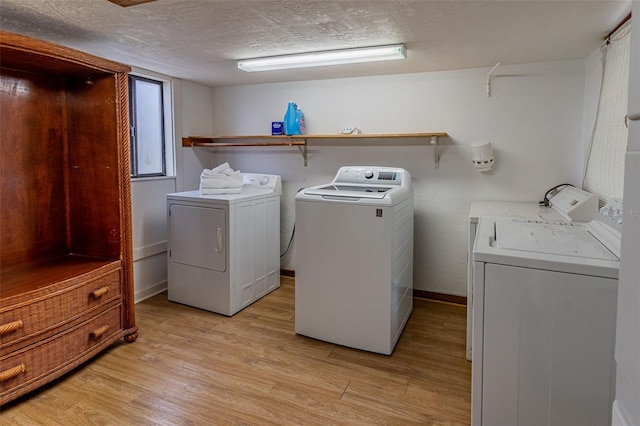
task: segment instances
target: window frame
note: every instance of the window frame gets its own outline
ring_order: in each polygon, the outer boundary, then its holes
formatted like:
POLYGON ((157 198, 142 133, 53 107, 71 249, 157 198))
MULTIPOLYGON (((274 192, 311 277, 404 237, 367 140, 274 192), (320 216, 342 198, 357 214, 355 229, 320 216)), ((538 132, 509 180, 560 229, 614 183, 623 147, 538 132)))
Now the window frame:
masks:
POLYGON ((175 154, 175 149, 174 145, 175 139, 174 130, 173 79, 170 77, 144 70, 134 69, 129 74, 128 78, 129 98, 130 154, 131 178, 136 180, 157 178, 176 177, 175 154), (162 122, 163 129, 162 136, 163 169, 162 173, 144 174, 138 174, 136 161, 137 153, 137 134, 134 134, 136 125, 135 108, 135 94, 131 82, 137 80, 161 84, 162 122))

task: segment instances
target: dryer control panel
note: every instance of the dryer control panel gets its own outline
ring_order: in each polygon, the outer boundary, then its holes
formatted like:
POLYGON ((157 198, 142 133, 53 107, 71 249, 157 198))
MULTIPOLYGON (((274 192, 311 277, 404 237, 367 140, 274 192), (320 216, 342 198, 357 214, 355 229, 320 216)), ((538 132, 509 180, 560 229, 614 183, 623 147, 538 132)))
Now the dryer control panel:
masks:
POLYGON ((277 175, 264 174, 252 173, 242 173, 243 177, 243 188, 256 188, 261 189, 270 190, 277 194, 281 194, 281 176, 277 175))
POLYGON ((339 169, 334 179, 333 183, 351 183, 374 184, 397 185, 401 185, 406 174, 405 169, 375 166, 344 166, 339 169))

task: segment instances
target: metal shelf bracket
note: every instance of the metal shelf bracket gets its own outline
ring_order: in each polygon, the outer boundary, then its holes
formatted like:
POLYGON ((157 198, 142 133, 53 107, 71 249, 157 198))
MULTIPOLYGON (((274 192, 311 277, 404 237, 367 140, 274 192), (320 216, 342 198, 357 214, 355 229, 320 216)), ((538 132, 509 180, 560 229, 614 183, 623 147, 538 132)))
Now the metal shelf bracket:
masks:
MULTIPOLYGON (((299 150, 303 158, 305 168, 306 166, 307 168, 307 140, 306 138, 300 140, 304 142, 304 144, 302 145, 297 145, 297 147, 299 150)), ((298 141, 298 139, 294 137, 294 141, 298 141)))
POLYGON ((437 169, 439 166, 439 151, 438 140, 438 136, 433 135, 430 140, 430 144, 435 146, 434 147, 434 156, 435 168, 437 169))

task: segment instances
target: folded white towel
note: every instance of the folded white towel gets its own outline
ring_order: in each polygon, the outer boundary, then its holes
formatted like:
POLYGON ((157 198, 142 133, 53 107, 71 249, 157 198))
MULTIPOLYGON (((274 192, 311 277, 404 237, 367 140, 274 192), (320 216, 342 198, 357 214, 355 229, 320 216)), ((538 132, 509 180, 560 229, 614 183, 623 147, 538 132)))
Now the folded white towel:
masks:
POLYGON ((241 173, 230 168, 228 163, 224 163, 212 169, 204 169, 201 174, 200 179, 200 194, 207 194, 240 193, 243 182, 243 177, 241 173))
POLYGON ((201 178, 200 183, 201 188, 207 187, 208 188, 224 188, 233 187, 233 188, 242 186, 242 179, 232 178, 224 176, 214 177, 201 178))
POLYGON ((210 170, 206 169, 204 169, 203 173, 208 172, 209 172, 212 174, 219 174, 228 169, 231 169, 229 164, 227 162, 224 163, 210 170))
POLYGON ((200 177, 222 176, 237 177, 242 177, 241 171, 235 171, 229 167, 228 163, 223 163, 223 164, 212 169, 204 169, 200 177))

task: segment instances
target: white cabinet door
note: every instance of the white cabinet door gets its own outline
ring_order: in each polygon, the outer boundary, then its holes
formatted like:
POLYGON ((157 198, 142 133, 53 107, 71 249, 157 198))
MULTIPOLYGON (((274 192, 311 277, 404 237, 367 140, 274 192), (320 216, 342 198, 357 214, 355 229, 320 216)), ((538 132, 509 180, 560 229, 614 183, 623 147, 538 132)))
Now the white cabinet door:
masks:
POLYGON ((176 204, 172 204, 169 209, 169 250, 171 261, 176 263, 223 272, 226 270, 227 239, 226 234, 226 215, 223 209, 201 207, 176 204))
POLYGON ((487 264, 485 269, 483 369, 482 374, 482 425, 607 425, 611 418, 614 343, 617 290, 617 280, 580 275, 491 264, 487 264))

